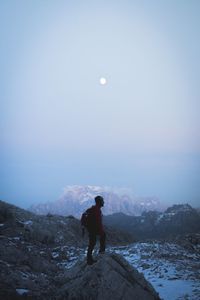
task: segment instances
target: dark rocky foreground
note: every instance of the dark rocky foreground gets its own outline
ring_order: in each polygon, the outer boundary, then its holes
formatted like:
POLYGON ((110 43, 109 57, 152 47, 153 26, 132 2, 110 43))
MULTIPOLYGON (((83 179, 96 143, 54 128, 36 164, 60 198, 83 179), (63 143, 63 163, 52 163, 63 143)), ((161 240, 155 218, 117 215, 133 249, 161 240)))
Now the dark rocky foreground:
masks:
POLYGON ((75 266, 68 270, 56 268, 55 265, 47 266, 51 268, 44 273, 32 274, 30 272, 30 265, 24 270, 18 269, 18 273, 23 273, 23 279, 17 279, 19 274, 15 272, 10 275, 8 271, 9 267, 8 263, 3 269, 1 277, 0 294, 0 298, 5 300, 9 299, 53 299, 60 300, 65 299, 70 300, 74 299, 75 300, 101 300, 120 299, 127 300, 131 299, 150 300, 160 300, 159 296, 149 282, 145 279, 143 275, 130 265, 122 256, 115 254, 106 254, 98 257, 98 261, 91 266, 87 265, 85 260, 79 261, 75 266), (7 280, 5 280, 5 275, 7 269, 7 280), (14 286, 15 282, 18 286, 14 286), (3 276, 4 281, 2 281, 3 276))
MULTIPOLYGON (((0 299, 88 299, 83 296, 91 295, 89 299, 108 299, 106 297, 113 299, 158 299, 160 298, 150 298, 151 292, 143 296, 143 289, 151 291, 151 286, 137 271, 142 272, 148 280, 160 294, 162 299, 182 299, 195 300, 199 299, 200 291, 198 282, 200 277, 199 268, 200 234, 181 235, 171 239, 158 241, 152 240, 133 244, 130 236, 107 227, 107 254, 102 257, 97 256, 98 262, 92 266, 87 266, 85 260, 85 253, 87 246, 87 236, 83 239, 81 235, 80 221, 71 216, 66 217, 53 215, 39 216, 4 202, 0 200, 0 299), (132 291, 131 284, 137 287, 134 292, 141 293, 140 298, 131 296, 132 291), (169 289, 177 284, 181 293, 169 289), (112 297, 116 289, 118 291, 116 297, 112 297), (189 283, 191 291, 187 289, 189 283)), ((157 297, 154 291, 152 297, 157 297)))
POLYGON ((159 300, 160 298, 149 282, 147 282, 143 275, 130 265, 122 256, 115 254, 100 255, 97 262, 91 266, 89 266, 84 262, 78 262, 70 271, 66 272, 64 276, 65 284, 60 287, 59 291, 55 294, 55 299, 81 299, 108 300, 113 299, 117 300, 119 299, 128 300, 132 299, 149 300, 159 300))
MULTIPOLYGON (((59 291, 66 282, 65 277, 65 272, 69 275, 71 271, 66 271, 66 265, 68 269, 73 264, 73 260, 84 256, 84 250, 87 244, 87 238, 83 239, 81 235, 80 221, 71 216, 67 217, 50 215, 46 216, 38 216, 2 201, 0 201, 0 299, 18 299, 22 298, 33 299, 55 299, 59 297, 59 291)), ((107 228, 108 238, 108 244, 112 245, 127 244, 131 242, 131 238, 127 235, 122 234, 118 231, 107 228)))

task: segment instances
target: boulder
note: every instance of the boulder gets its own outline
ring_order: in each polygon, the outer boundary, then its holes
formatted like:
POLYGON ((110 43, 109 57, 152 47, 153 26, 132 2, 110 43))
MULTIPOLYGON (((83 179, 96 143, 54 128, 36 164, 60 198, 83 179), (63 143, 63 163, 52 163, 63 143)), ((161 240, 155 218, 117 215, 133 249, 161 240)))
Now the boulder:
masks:
POLYGON ((113 253, 114 254, 106 254, 98 256, 98 261, 91 266, 87 265, 85 261, 79 262, 65 274, 65 285, 60 286, 55 296, 55 299, 64 299, 73 300, 71 299, 82 300, 102 300, 119 299, 128 300, 133 299, 138 300, 160 300, 159 296, 150 283, 145 279, 143 275, 134 268, 121 256, 113 253))

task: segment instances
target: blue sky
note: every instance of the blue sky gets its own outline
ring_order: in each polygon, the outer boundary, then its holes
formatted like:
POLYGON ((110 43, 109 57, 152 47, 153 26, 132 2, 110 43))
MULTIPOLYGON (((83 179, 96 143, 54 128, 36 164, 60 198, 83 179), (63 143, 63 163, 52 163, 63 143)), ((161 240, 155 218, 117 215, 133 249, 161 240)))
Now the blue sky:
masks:
POLYGON ((200 191, 200 136, 199 131, 200 87, 200 1, 68 1, 2 1, 0 3, 0 36, 1 40, 0 55, 0 117, 1 167, 0 198, 27 208, 31 203, 58 199, 65 185, 80 184, 100 185, 132 188, 135 195, 146 196, 156 196, 165 203, 178 203, 187 202, 198 207, 200 191), (98 83, 101 77, 107 78, 107 84, 103 86, 98 83))

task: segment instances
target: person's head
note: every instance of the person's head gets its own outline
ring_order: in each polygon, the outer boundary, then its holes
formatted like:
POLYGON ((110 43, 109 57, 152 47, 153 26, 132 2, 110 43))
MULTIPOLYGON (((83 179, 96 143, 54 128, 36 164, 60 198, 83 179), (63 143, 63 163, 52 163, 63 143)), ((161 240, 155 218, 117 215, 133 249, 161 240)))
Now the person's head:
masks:
POLYGON ((96 196, 95 199, 96 206, 97 204, 99 207, 103 207, 104 205, 104 198, 101 196, 96 196))

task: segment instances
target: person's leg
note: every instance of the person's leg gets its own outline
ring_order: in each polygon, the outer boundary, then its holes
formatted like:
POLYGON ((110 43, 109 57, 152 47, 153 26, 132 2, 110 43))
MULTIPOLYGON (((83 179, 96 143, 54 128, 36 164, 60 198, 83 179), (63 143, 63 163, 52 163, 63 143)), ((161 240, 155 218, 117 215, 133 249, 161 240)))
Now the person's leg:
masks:
POLYGON ((92 264, 94 261, 92 255, 93 250, 96 244, 96 234, 92 232, 89 232, 89 243, 87 253, 87 262, 88 264, 92 264))
POLYGON ((106 235, 104 231, 104 234, 100 236, 100 248, 99 253, 104 253, 105 251, 105 245, 106 247, 105 243, 106 239, 106 235))

